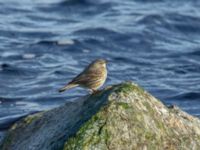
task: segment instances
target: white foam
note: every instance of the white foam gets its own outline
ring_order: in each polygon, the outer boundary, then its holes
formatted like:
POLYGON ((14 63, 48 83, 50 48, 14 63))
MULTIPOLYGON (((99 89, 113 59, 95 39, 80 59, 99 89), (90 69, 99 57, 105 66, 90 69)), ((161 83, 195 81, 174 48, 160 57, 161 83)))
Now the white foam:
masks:
POLYGON ((72 45, 76 42, 70 39, 62 39, 56 42, 58 43, 56 44, 61 45, 72 45))
POLYGON ((22 55, 23 59, 31 59, 35 58, 36 55, 31 53, 26 53, 28 54, 24 54, 22 55))

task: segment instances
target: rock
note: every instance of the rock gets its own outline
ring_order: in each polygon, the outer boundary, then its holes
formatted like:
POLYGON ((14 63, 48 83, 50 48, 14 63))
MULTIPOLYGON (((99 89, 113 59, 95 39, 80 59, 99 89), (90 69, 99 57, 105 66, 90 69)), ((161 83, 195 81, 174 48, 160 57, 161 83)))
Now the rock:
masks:
POLYGON ((0 150, 55 150, 63 148, 63 146, 68 137, 74 135, 81 125, 95 114, 99 109, 106 101, 110 91, 111 90, 107 89, 95 94, 86 96, 82 98, 78 99, 74 102, 69 102, 64 105, 54 109, 34 114, 35 115, 30 115, 19 121, 12 126, 7 133, 3 141, 0 145, 0 150))
POLYGON ((200 120, 180 110, 178 107, 174 106, 169 108, 164 105, 158 100, 138 86, 133 83, 128 82, 113 86, 93 95, 82 98, 73 103, 69 103, 64 106, 55 109, 30 116, 16 123, 9 131, 0 148, 2 150, 54 150, 58 149, 69 150, 121 150, 144 149, 161 150, 159 149, 182 150, 187 150, 189 149, 196 150, 200 149, 200 120))
POLYGON ((96 114, 87 122, 82 126, 74 137, 69 138, 67 142, 65 143, 64 150, 117 150, 150 149, 155 150, 168 149, 173 150, 182 149, 189 150, 200 149, 200 120, 194 117, 193 117, 182 111, 177 107, 173 107, 169 109, 165 106, 158 100, 145 91, 141 88, 134 84, 129 83, 125 83, 114 87, 108 98, 108 104, 100 109, 100 111, 96 114))
POLYGON ((5 132, 4 131, 0 131, 0 144, 3 139, 5 134, 5 132))

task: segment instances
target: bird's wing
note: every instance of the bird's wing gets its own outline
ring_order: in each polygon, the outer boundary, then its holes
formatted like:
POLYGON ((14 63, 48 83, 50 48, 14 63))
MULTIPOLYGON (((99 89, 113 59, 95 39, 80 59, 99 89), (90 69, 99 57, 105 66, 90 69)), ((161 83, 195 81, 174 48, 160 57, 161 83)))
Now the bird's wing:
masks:
POLYGON ((91 70, 93 71, 88 70, 84 70, 84 71, 74 78, 70 83, 77 84, 84 84, 88 82, 90 80, 95 77, 99 74, 97 70, 91 70))

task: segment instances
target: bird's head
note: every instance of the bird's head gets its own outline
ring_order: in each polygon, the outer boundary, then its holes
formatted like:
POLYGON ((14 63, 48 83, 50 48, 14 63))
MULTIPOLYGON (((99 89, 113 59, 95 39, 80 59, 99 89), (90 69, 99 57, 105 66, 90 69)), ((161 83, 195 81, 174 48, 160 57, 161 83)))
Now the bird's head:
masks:
POLYGON ((107 61, 104 59, 98 59, 94 60, 91 64, 93 67, 98 68, 102 68, 102 67, 106 68, 107 61))

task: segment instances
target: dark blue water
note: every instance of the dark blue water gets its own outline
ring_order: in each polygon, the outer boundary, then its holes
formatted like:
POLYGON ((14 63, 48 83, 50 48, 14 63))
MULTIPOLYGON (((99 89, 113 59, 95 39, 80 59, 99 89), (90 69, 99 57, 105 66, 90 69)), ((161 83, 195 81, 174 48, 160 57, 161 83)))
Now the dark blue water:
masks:
POLYGON ((90 62, 96 58, 105 58, 109 60, 108 68, 109 72, 108 79, 106 85, 119 83, 125 80, 131 80, 141 85, 166 104, 175 104, 191 114, 200 116, 200 8, 200 2, 196 0, 132 0, 120 1, 122 0, 99 0, 95 1, 83 0, 70 0, 66 1, 54 0, 0 0, 0 106, 0 130, 6 129, 10 123, 27 114, 56 107, 68 101, 72 101, 78 97, 88 93, 80 87, 61 94, 56 91, 78 73, 90 62))

